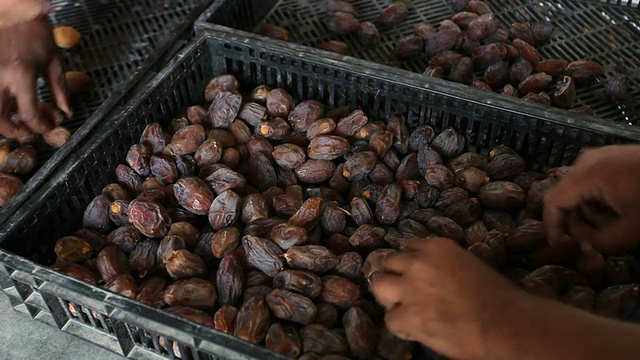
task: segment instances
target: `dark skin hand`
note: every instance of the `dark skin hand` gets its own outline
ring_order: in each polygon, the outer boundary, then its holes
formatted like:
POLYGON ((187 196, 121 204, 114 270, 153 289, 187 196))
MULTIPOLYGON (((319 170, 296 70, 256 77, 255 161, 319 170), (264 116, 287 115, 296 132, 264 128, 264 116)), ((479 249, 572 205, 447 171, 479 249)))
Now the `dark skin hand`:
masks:
POLYGON ((568 241, 577 241, 586 252, 592 248, 607 254, 617 253, 638 247, 640 238, 640 145, 615 145, 584 151, 563 179, 545 196, 544 221, 549 242, 552 246, 559 245, 568 241))
POLYGON ((0 29, 0 57, 0 134, 10 138, 21 138, 26 137, 32 132, 43 134, 52 129, 54 124, 49 111, 44 111, 42 104, 38 104, 37 93, 37 79, 40 74, 44 74, 50 86, 57 105, 66 115, 71 116, 71 110, 68 100, 62 60, 52 35, 52 26, 47 16, 41 15, 34 19, 5 28, 0 29), (15 98, 20 121, 15 123, 10 117, 12 110, 12 98, 15 98))
POLYGON ((460 360, 555 360, 576 359, 585 360, 616 359, 640 359, 640 347, 637 340, 640 336, 640 326, 597 316, 561 303, 529 294, 515 286, 452 240, 440 238, 430 238, 409 243, 407 251, 387 258, 385 262, 385 272, 372 282, 372 291, 378 302, 386 308, 385 322, 390 331, 406 340, 417 341, 447 357, 460 360))

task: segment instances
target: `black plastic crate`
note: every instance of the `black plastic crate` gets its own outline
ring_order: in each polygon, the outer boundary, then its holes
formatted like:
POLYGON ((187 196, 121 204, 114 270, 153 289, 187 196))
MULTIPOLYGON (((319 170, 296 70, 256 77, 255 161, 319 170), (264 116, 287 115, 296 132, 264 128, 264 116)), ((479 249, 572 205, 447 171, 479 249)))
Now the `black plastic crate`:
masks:
MULTIPOLYGON (((638 0, 486 0, 506 28, 513 22, 533 22, 539 20, 548 20, 554 24, 555 30, 551 42, 538 48, 542 59, 564 58, 569 61, 585 59, 602 63, 605 67, 605 74, 598 84, 577 90, 578 103, 590 105, 599 117, 614 123, 640 126, 640 39, 640 13, 638 0), (614 105, 607 100, 603 91, 605 82, 615 71, 627 74, 631 81, 630 99, 622 105, 614 105)), ((440 21, 451 17, 454 13, 450 6, 450 0, 403 0, 410 10, 409 17, 402 23, 390 29, 381 29, 381 43, 377 46, 366 46, 359 43, 353 35, 341 36, 330 33, 323 23, 326 13, 326 0, 228 0, 223 4, 215 4, 199 18, 198 23, 213 23, 248 31, 255 31, 265 22, 285 27, 290 33, 289 41, 311 47, 320 42, 331 40, 342 40, 350 46, 350 56, 382 64, 393 63, 408 71, 422 74, 428 63, 426 58, 408 61, 399 61, 393 54, 396 42, 402 37, 413 33, 414 24, 425 22, 437 27, 440 21), (234 14, 234 16, 219 17, 221 13, 234 14)), ((377 24, 381 12, 392 0, 351 0, 358 12, 360 21, 371 21, 377 24)), ((529 108, 524 102, 512 99, 512 106, 530 114, 543 115, 539 109, 529 108)), ((482 98, 477 92, 475 98, 482 98)))
POLYGON ((163 350, 158 341, 158 335, 175 341, 182 352, 191 349, 197 359, 253 359, 278 358, 267 350, 187 321, 48 269, 54 259, 53 246, 56 239, 72 232, 81 225, 84 209, 105 185, 115 181, 115 168, 124 161, 129 147, 137 142, 147 124, 157 121, 165 125, 189 106, 203 102, 204 89, 211 78, 222 73, 233 73, 245 88, 263 84, 284 88, 299 99, 317 99, 332 107, 345 105, 361 108, 371 117, 382 119, 397 114, 404 117, 411 128, 428 123, 438 131, 451 126, 467 136, 469 150, 486 153, 497 144, 512 146, 527 160, 528 168, 540 170, 571 162, 581 147, 640 141, 635 132, 614 131, 593 123, 571 123, 570 119, 547 120, 542 116, 532 116, 506 107, 510 103, 501 97, 481 101, 467 100, 467 86, 455 84, 442 92, 444 81, 425 82, 419 78, 406 76, 406 72, 354 59, 344 63, 340 56, 281 42, 220 26, 212 26, 184 49, 116 115, 109 118, 97 127, 91 138, 68 159, 0 231, 0 285, 17 309, 35 318, 131 358, 151 357, 170 358, 174 355, 163 350))
MULTIPOLYGON (((69 50, 61 50, 64 57, 65 69, 83 71, 93 79, 93 85, 86 93, 70 99, 75 116, 62 124, 74 133, 66 145, 56 151, 39 139, 34 145, 38 152, 38 169, 8 204, 0 209, 0 226, 46 180, 49 174, 64 161, 65 157, 79 146, 81 140, 115 108, 123 105, 137 92, 132 88, 137 84, 143 84, 158 71, 155 67, 160 67, 194 36, 193 24, 214 0, 158 0, 74 1, 54 0, 50 2, 54 10, 50 17, 54 26, 68 25, 77 29, 82 35, 81 45, 69 50)), ((54 104, 48 85, 41 81, 39 85, 39 94, 41 101, 54 104)))

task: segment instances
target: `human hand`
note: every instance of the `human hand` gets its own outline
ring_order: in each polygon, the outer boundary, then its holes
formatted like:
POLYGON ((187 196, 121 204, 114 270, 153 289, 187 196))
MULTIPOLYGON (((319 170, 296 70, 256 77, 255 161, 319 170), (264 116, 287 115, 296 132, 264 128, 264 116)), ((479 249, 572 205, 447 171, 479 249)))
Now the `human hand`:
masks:
POLYGON ((544 205, 544 222, 550 245, 555 246, 568 241, 577 241, 587 252, 592 248, 605 253, 614 253, 636 247, 640 239, 640 145, 616 145, 587 150, 579 156, 575 164, 553 189, 546 195, 544 205))
POLYGON ((39 110, 37 95, 37 80, 40 73, 46 74, 58 107, 69 116, 71 115, 64 76, 62 60, 53 38, 51 22, 46 17, 41 15, 33 19, 8 27, 0 29, 0 46, 3 50, 0 54, 0 134, 12 138, 22 138, 27 136, 32 132, 43 134, 50 130, 54 127, 53 120, 44 113, 39 110), (15 97, 19 114, 20 122, 11 121, 11 96, 15 97))
POLYGON ((512 304, 522 303, 522 299, 529 296, 471 254, 460 247, 452 240, 440 238, 431 238, 426 240, 416 241, 408 243, 407 251, 387 258, 385 262, 386 273, 375 278, 372 283, 372 291, 377 300, 387 310, 385 321, 388 328, 398 336, 406 340, 417 341, 448 357, 460 359, 484 359, 488 353, 487 337, 498 337, 493 331, 498 328, 503 328, 504 323, 515 321, 514 316, 509 310, 512 304))

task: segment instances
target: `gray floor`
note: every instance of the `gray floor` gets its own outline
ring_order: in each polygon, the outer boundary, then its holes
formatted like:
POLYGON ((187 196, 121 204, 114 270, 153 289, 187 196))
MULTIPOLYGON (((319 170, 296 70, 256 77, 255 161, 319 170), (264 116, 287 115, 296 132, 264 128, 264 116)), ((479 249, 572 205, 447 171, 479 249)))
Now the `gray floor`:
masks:
POLYGON ((87 342, 29 318, 13 310, 5 294, 0 291, 0 313, 3 317, 0 321, 0 359, 23 360, 84 360, 88 359, 97 360, 120 360, 124 358, 87 342))

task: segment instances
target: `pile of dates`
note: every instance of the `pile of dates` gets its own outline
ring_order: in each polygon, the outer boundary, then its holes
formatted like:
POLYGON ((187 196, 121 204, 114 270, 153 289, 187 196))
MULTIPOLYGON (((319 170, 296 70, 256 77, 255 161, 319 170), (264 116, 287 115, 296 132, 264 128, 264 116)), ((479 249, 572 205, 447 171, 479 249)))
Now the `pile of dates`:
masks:
MULTIPOLYGON (((433 77, 441 78, 509 96, 521 98, 527 101, 550 105, 576 112, 594 115, 594 111, 586 104, 578 104, 576 98, 576 88, 593 85, 605 73, 602 64, 587 60, 542 59, 535 48, 549 43, 554 30, 551 23, 541 20, 532 24, 515 22, 505 29, 486 2, 475 0, 451 0, 451 7, 455 13, 451 18, 441 21, 437 29, 430 24, 422 23, 415 25, 413 33, 398 40, 394 50, 395 56, 402 61, 425 57, 430 63, 424 74, 433 77)), ((323 23, 330 32, 337 35, 351 35, 365 46, 377 46, 381 41, 380 31, 394 27, 406 20, 410 11, 403 2, 394 2, 384 9, 376 23, 358 20, 358 10, 347 1, 329 0, 325 3, 328 11, 323 23)), ((613 103, 626 100, 630 85, 629 80, 623 73, 608 74, 604 87, 605 96, 613 103)), ((316 44, 317 48, 346 55, 349 51, 348 45, 341 41, 332 40, 316 44)), ((288 41, 288 31, 273 25, 264 25, 261 34, 288 41)))
POLYGON ((12 141, 5 139, 0 139, 0 207, 4 207, 23 186, 23 182, 28 180, 29 176, 34 172, 37 164, 37 151, 32 145, 23 145, 15 146, 12 141))
MULTIPOLYGON (((31 134, 21 139, 15 139, 0 138, 0 208, 6 206, 9 202, 22 188, 25 182, 28 181, 35 171, 38 163, 38 153, 33 144, 40 138, 34 134, 31 134)), ((45 118, 53 119, 56 127, 41 136, 43 141, 50 146, 55 149, 59 148, 67 142, 71 135, 71 131, 60 125, 64 119, 62 112, 45 104, 39 104, 39 110, 43 113, 45 118)), ((11 117, 13 121, 18 121, 15 114, 11 117)))
POLYGON ((204 95, 210 108, 194 105, 163 129, 158 123, 149 124, 116 171, 117 182, 108 185, 87 205, 81 230, 57 240, 54 249, 58 259, 51 268, 110 290, 297 359, 407 359, 415 345, 395 338, 384 326, 384 312, 369 292, 370 282, 380 273, 385 258, 403 249, 408 240, 437 236, 450 238, 531 292, 612 317, 628 318, 638 304, 638 264, 633 256, 580 255, 575 249, 549 249, 540 219, 544 195, 568 169, 558 167, 545 174, 525 171, 525 160, 508 147, 498 146, 488 156, 466 151, 466 138, 451 127, 439 133, 427 125, 412 130, 396 115, 382 121, 369 119, 361 110, 329 109, 314 99, 297 102, 284 89, 259 86, 249 94, 241 93, 236 78, 224 74, 211 80, 204 95))

